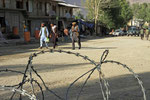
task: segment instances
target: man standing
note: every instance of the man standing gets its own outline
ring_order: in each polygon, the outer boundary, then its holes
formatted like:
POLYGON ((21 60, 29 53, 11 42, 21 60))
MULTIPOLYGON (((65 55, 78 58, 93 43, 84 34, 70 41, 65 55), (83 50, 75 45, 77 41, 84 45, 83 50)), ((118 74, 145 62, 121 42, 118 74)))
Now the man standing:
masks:
POLYGON ((48 48, 48 43, 47 45, 46 39, 48 38, 49 34, 48 30, 44 23, 41 23, 41 27, 39 35, 40 35, 40 48, 41 50, 43 46, 43 42, 45 42, 46 48, 48 48))
POLYGON ((54 50, 57 44, 57 38, 58 40, 57 36, 58 38, 57 30, 57 26, 53 24, 51 24, 51 33, 52 31, 51 36, 53 44, 53 45, 54 50))
POLYGON ((76 22, 73 22, 72 25, 72 29, 71 27, 72 33, 72 49, 75 50, 75 43, 77 40, 79 47, 80 50, 81 48, 80 36, 79 31, 80 33, 78 25, 77 26, 76 22))
POLYGON ((146 35, 146 39, 149 40, 149 29, 147 28, 145 33, 146 35))
POLYGON ((142 27, 140 31, 141 40, 143 40, 144 36, 144 29, 142 27))

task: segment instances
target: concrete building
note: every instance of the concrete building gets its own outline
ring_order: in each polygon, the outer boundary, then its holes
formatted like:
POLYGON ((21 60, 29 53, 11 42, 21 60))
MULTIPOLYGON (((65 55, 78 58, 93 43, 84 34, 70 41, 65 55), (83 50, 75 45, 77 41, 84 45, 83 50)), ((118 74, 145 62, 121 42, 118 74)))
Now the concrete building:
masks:
POLYGON ((34 31, 38 28, 40 28, 40 23, 42 22, 49 23, 53 23, 58 24, 59 21, 65 21, 72 20, 73 10, 74 8, 78 8, 78 6, 68 4, 61 0, 0 0, 0 21, 2 29, 4 34, 8 34, 12 33, 13 29, 13 27, 17 27, 19 31, 19 35, 22 36, 23 36, 24 28, 24 26, 27 26, 28 30, 31 32, 31 36, 34 36, 34 31))

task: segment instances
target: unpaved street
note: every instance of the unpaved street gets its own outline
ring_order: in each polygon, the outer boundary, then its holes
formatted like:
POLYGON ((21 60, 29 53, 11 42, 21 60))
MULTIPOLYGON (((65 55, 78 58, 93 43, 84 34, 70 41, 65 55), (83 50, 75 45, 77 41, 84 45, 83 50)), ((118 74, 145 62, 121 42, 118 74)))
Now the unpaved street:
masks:
MULTIPOLYGON (((150 41, 142 40, 138 37, 110 37, 106 38, 98 39, 100 38, 90 39, 84 39, 82 43, 82 49, 79 51, 77 47, 76 50, 71 50, 71 43, 63 43, 58 45, 57 49, 60 49, 73 52, 77 52, 88 57, 93 60, 98 64, 101 56, 105 49, 110 50, 108 55, 107 60, 112 60, 120 62, 130 67, 134 72, 138 74, 140 78, 143 82, 143 85, 146 91, 147 100, 150 100, 150 41)), ((39 55, 33 59, 33 66, 41 76, 46 84, 50 89, 54 91, 63 98, 65 98, 65 94, 68 86, 77 78, 89 70, 96 67, 89 62, 73 55, 70 55, 62 53, 47 53, 39 55)), ((111 94, 110 96, 110 100, 143 100, 143 97, 141 89, 137 82, 137 81, 129 71, 121 66, 116 64, 111 64, 109 63, 102 66, 102 71, 105 77, 109 83, 109 89, 111 94)), ((5 69, 10 69, 19 71, 24 72, 25 69, 28 62, 29 57, 31 53, 38 52, 41 50, 36 48, 40 45, 36 44, 31 45, 22 45, 6 47, 0 47, 0 70, 5 69)), ((99 75, 97 70, 95 70, 91 77, 88 81, 86 85, 81 94, 80 100, 103 100, 102 94, 100 90, 99 81, 99 75)), ((0 85, 13 85, 21 82, 22 75, 14 73, 6 72, 8 73, 0 72, 0 85)), ((88 75, 86 75, 73 86, 70 91, 69 96, 69 100, 76 100, 77 95, 80 91, 81 87, 88 75)), ((42 85, 45 96, 45 100, 59 100, 58 98, 46 91, 38 77, 34 73, 33 75, 34 79, 38 81, 42 85)), ((10 96, 11 92, 7 91, 0 91, 0 100, 7 100, 10 96)), ((41 92, 39 92, 39 88, 35 84, 35 89, 37 97, 41 98, 41 92)), ((29 84, 26 84, 24 89, 30 93, 31 89, 30 90, 29 84)), ((14 100, 17 100, 18 96, 19 95, 15 95, 14 100)), ((25 96, 24 100, 28 100, 25 96)))

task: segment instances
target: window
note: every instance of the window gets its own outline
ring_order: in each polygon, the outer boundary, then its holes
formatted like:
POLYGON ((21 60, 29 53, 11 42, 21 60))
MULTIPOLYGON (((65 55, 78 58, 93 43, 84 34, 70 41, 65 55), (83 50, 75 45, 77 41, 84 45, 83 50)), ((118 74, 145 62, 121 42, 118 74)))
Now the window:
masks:
POLYGON ((42 10, 42 2, 39 2, 39 9, 42 10))
POLYGON ((29 0, 29 4, 28 2, 29 6, 28 4, 29 8, 29 12, 32 12, 33 10, 33 1, 31 0, 29 0))
POLYGON ((0 17, 0 23, 1 27, 5 27, 5 18, 4 17, 0 17))
POLYGON ((71 16, 73 12, 71 8, 69 12, 71 16))
POLYGON ((16 8, 21 9, 23 9, 23 1, 21 0, 17 0, 16 3, 16 8))
POLYGON ((26 10, 29 11, 29 5, 27 0, 26 5, 26 10))
POLYGON ((68 13, 67 9, 66 11, 65 9, 65 13, 68 13))
POLYGON ((45 5, 45 15, 48 16, 49 14, 50 8, 50 4, 46 2, 45 5))
POLYGON ((5 0, 2 0, 3 6, 4 8, 5 6, 5 0))
POLYGON ((56 12, 56 6, 54 4, 52 7, 52 10, 56 12))
POLYGON ((4 17, 0 17, 0 27, 2 28, 1 31, 3 33, 5 33, 6 30, 5 29, 6 26, 5 19, 4 17))

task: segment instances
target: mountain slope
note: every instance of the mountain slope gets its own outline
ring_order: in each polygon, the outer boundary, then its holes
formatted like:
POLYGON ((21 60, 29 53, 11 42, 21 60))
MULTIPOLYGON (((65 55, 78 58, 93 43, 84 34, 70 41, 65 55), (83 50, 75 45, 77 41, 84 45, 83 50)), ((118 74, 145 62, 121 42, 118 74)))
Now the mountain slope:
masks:
POLYGON ((150 0, 128 0, 131 4, 136 3, 150 3, 150 0))
MULTIPOLYGON (((66 3, 74 4, 80 6, 82 6, 81 1, 81 0, 63 0, 67 2, 66 3)), ((131 4, 136 3, 138 2, 139 3, 150 3, 150 0, 126 0, 129 1, 131 4)), ((83 0, 84 1, 86 0, 83 0)))

